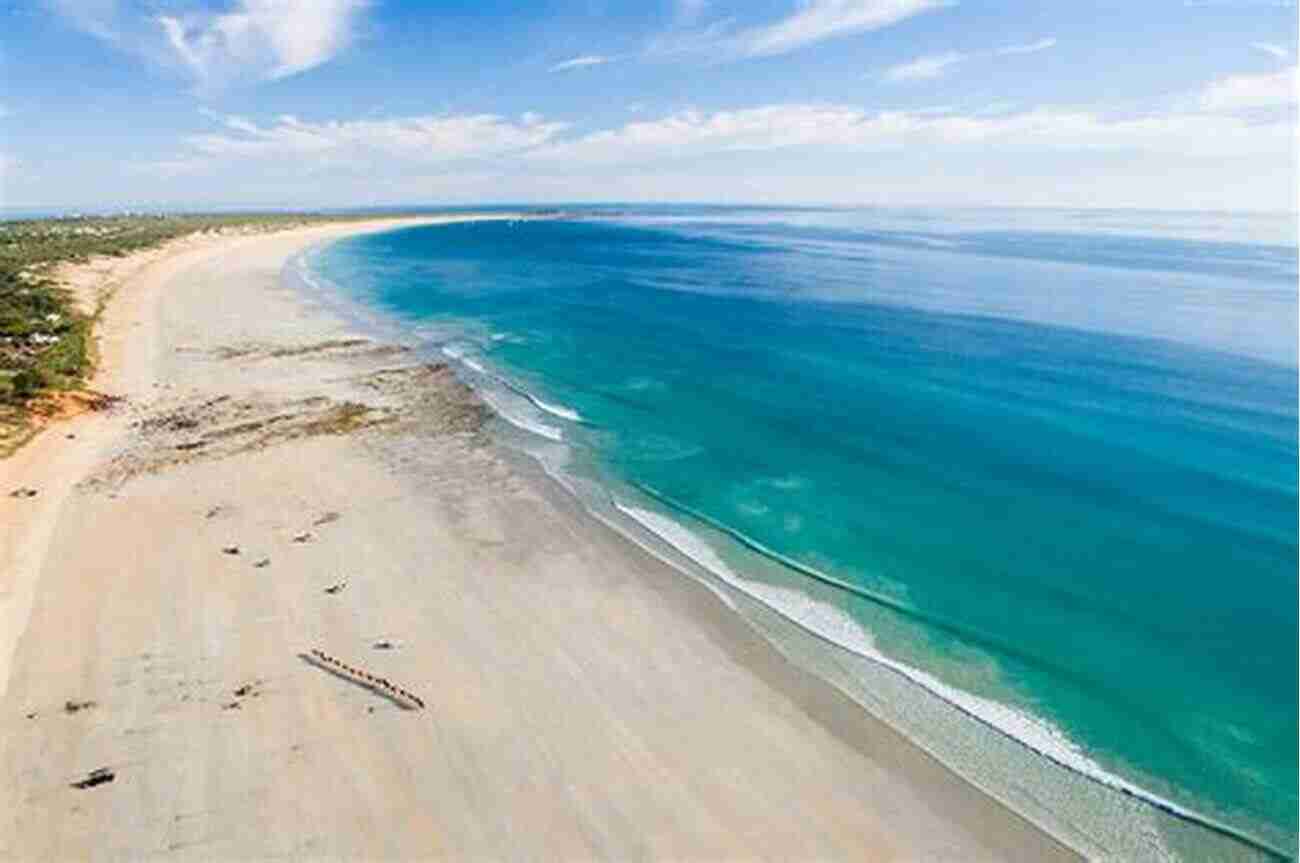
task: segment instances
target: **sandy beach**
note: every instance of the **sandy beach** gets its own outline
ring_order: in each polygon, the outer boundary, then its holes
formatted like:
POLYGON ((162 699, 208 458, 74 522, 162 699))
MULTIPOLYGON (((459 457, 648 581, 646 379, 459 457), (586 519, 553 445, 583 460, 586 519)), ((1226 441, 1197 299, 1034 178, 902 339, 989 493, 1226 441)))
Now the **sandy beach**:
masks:
POLYGON ((391 221, 325 225, 266 234, 195 237, 117 262, 83 266, 79 291, 114 290, 101 325, 96 390, 118 399, 111 408, 55 424, 0 466, 0 858, 22 860, 190 858, 237 859, 1058 860, 1075 855, 893 732, 833 688, 791 665, 708 590, 627 543, 491 443, 489 414, 449 370, 368 338, 281 280, 285 260, 310 245, 360 231, 392 228, 391 221), (362 673, 347 672, 311 655, 314 649, 362 673))

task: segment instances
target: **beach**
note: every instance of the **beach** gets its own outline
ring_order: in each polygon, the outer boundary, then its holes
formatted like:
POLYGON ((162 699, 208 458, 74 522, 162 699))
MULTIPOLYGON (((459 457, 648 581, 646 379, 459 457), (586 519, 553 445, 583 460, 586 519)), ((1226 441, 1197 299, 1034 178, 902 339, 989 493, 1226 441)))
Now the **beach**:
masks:
POLYGON ((112 263, 82 266, 83 291, 115 285, 99 328, 100 364, 92 388, 113 398, 110 406, 54 424, 0 466, 0 857, 20 860, 193 858, 218 859, 643 859, 1074 860, 1072 852, 966 782, 829 685, 792 665, 710 591, 600 525, 537 471, 492 443, 489 412, 449 369, 363 333, 280 278, 286 262, 306 248, 341 236, 395 227, 391 220, 192 238, 112 263))

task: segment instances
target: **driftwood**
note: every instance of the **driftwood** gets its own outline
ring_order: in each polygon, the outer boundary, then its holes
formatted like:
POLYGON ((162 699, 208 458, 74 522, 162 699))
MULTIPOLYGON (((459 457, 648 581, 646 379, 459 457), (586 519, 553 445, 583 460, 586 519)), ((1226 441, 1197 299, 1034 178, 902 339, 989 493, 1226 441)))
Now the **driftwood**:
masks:
POLYGON ((426 708, 422 699, 405 689, 381 677, 377 677, 361 669, 348 665, 318 649, 313 649, 308 653, 299 655, 303 660, 322 669, 369 689, 388 698, 404 709, 412 710, 426 708))
POLYGON ((115 777, 115 772, 108 768, 98 768, 93 770, 83 779, 70 783, 71 787, 79 789, 87 789, 92 788, 98 785, 114 781, 115 777))

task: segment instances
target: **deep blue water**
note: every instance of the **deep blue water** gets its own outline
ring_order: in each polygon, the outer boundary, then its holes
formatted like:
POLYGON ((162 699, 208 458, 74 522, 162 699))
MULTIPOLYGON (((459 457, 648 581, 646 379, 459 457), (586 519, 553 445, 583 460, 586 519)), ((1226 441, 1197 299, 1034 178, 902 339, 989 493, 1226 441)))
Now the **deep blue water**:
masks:
POLYGON ((1296 252, 1290 220, 1115 214, 1104 220, 1058 214, 684 209, 632 211, 574 220, 446 225, 354 238, 321 251, 312 265, 350 296, 446 346, 486 383, 504 380, 535 398, 504 409, 516 423, 562 441, 641 511, 723 529, 732 539, 796 564, 795 576, 845 585, 835 603, 859 623, 879 652, 957 689, 1047 720, 1104 772, 1289 849, 1297 826, 1297 491, 1296 252))

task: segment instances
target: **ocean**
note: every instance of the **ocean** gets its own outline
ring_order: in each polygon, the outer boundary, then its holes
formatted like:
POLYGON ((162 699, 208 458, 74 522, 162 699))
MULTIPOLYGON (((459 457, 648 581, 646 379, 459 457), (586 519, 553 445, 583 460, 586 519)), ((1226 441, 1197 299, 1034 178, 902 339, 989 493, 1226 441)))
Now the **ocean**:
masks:
POLYGON ((1087 853, 1126 859, 1258 859, 1297 853, 1297 226, 1292 216, 1123 212, 674 207, 587 208, 570 218, 444 224, 356 237, 309 252, 298 264, 313 289, 455 368, 497 412, 500 439, 537 458, 599 518, 704 580, 794 659, 827 678, 972 781, 1087 853))

